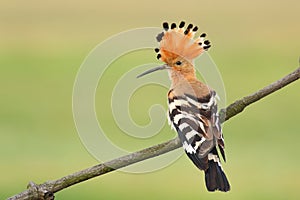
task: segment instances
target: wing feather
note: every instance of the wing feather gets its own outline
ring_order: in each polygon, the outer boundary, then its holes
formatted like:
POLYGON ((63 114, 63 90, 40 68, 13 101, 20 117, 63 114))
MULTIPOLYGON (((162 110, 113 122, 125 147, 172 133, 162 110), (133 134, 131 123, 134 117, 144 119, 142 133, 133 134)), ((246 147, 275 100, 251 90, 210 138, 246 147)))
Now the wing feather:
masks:
POLYGON ((221 151, 221 154, 225 161, 224 144, 221 129, 217 112, 217 107, 216 94, 213 90, 209 95, 199 98, 189 94, 185 94, 180 96, 176 96, 171 89, 168 96, 169 104, 169 111, 168 116, 170 121, 177 132, 185 150, 187 154, 197 167, 203 170, 207 169, 208 165, 208 159, 207 157, 211 150, 217 145, 218 145, 221 151))

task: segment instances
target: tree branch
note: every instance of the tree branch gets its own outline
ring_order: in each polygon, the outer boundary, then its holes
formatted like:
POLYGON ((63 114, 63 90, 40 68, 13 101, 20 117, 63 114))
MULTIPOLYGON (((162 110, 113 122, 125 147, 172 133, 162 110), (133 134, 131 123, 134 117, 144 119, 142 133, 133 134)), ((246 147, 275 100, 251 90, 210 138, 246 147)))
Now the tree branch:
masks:
POLYGON ((300 67, 296 69, 296 70, 282 78, 252 94, 244 97, 244 98, 237 100, 233 103, 229 105, 226 109, 221 109, 220 114, 220 118, 224 121, 225 121, 238 114, 244 110, 247 106, 255 102, 272 93, 284 87, 300 78, 300 67))
MULTIPOLYGON (((32 182, 31 181, 27 187, 28 189, 14 196, 9 198, 9 200, 13 200, 42 199, 42 200, 47 199, 47 200, 54 199, 54 193, 76 184, 87 180, 104 174, 126 166, 157 156, 164 154, 182 146, 178 138, 176 138, 166 142, 156 145, 150 147, 127 155, 101 164, 96 165, 92 167, 79 171, 56 180, 48 181, 44 183, 37 185, 32 182)), ((295 81, 300 78, 300 67, 291 73, 279 80, 250 95, 236 101, 220 111, 220 116, 223 122, 240 113, 249 105, 274 92, 295 81)))

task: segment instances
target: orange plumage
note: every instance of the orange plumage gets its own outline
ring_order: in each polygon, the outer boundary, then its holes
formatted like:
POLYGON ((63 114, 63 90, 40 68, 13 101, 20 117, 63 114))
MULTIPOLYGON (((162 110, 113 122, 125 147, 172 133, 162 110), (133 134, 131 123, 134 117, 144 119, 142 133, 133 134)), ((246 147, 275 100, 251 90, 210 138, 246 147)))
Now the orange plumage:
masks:
POLYGON ((193 27, 191 23, 186 30, 183 29, 184 23, 181 23, 177 28, 175 24, 171 24, 171 29, 167 29, 168 27, 167 23, 164 23, 165 31, 161 34, 163 35, 160 41, 160 47, 158 52, 158 58, 164 62, 168 62, 168 60, 174 60, 179 56, 192 63, 195 58, 201 54, 210 47, 210 42, 207 40, 204 41, 206 34, 201 34, 201 36, 196 39, 193 38, 198 28, 197 26, 193 27))

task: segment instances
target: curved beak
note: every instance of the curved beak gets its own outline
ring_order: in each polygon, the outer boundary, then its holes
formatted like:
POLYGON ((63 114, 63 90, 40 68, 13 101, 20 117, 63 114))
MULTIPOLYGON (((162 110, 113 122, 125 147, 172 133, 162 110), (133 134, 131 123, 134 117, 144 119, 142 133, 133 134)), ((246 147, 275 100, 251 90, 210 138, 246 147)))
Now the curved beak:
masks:
POLYGON ((161 65, 163 66, 159 66, 146 71, 136 77, 139 78, 150 73, 160 70, 169 69, 171 68, 167 65, 161 65))

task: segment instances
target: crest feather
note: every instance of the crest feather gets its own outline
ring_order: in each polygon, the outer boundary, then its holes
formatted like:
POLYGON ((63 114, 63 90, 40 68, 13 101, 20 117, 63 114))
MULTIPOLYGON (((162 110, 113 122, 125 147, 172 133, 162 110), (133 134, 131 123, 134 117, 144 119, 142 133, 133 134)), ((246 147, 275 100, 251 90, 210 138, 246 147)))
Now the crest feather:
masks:
POLYGON ((207 34, 203 33, 196 39, 193 38, 198 28, 197 26, 193 26, 193 24, 189 24, 186 29, 184 29, 185 23, 183 20, 178 26, 174 23, 171 24, 171 26, 166 22, 163 23, 164 32, 157 35, 157 40, 160 44, 160 48, 155 50, 158 55, 157 58, 165 62, 168 60, 178 58, 176 57, 180 56, 187 60, 191 62, 202 53, 210 48, 210 43, 208 40, 204 40, 207 34))

